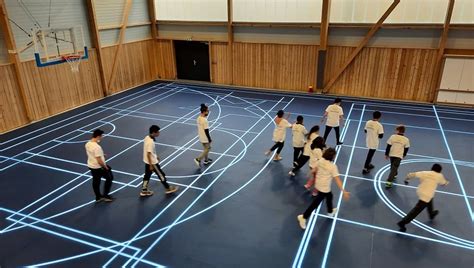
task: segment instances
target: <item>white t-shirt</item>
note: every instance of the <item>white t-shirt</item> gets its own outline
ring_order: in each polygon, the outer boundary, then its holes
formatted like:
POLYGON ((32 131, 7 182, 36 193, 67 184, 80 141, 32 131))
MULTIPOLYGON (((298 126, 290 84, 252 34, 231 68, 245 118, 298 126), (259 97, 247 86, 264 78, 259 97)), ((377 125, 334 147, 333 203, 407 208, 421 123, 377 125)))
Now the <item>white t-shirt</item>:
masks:
POLYGON ((281 119, 281 120, 277 126, 276 124, 273 134, 273 141, 278 142, 284 142, 286 138, 286 128, 290 128, 292 125, 285 119, 281 119))
POLYGON ((367 131, 366 136, 366 144, 369 149, 378 149, 379 143, 379 134, 383 134, 384 132, 383 126, 380 122, 372 120, 368 120, 366 124, 365 129, 367 131))
POLYGON ((332 179, 337 176, 339 176, 339 172, 337 166, 333 163, 323 158, 317 163, 318 170, 316 176, 316 180, 315 187, 319 192, 328 193, 331 191, 331 187, 332 179))
POLYGON ((408 179, 412 179, 416 177, 420 179, 420 183, 417 189, 417 194, 420 200, 426 202, 430 202, 434 195, 438 185, 445 185, 449 182, 444 178, 443 174, 433 171, 421 171, 419 172, 410 173, 407 175, 408 179))
POLYGON ((340 123, 340 116, 344 115, 343 114, 343 110, 341 106, 336 104, 332 104, 327 107, 325 111, 327 112, 327 120, 326 125, 332 127, 338 127, 340 123))
POLYGON ((310 156, 309 166, 310 168, 314 168, 317 164, 320 159, 322 159, 322 155, 323 153, 321 149, 320 148, 316 148, 311 151, 310 156))
POLYGON ((206 135, 205 130, 205 129, 209 129, 208 121, 206 117, 200 115, 197 119, 197 122, 199 139, 201 143, 209 143, 209 141, 206 135))
POLYGON ((319 135, 316 133, 314 132, 310 134, 306 143, 304 146, 303 155, 308 156, 310 156, 311 152, 311 145, 315 138, 316 139, 319 135))
POLYGON ((306 140, 305 136, 308 132, 304 126, 305 125, 299 124, 294 124, 292 129, 293 137, 293 147, 299 148, 304 147, 305 141, 306 140))
POLYGON ((92 169, 97 169, 102 168, 98 161, 97 162, 97 157, 100 157, 105 164, 105 159, 103 151, 101 147, 97 142, 90 141, 86 143, 85 147, 88 159, 87 164, 88 167, 92 169))
POLYGON ((143 156, 143 160, 146 164, 153 165, 158 163, 155 144, 153 139, 148 135, 144 138, 143 156), (150 153, 152 154, 151 159, 152 163, 149 163, 147 155, 150 153))
POLYGON ((389 154, 390 157, 394 157, 403 158, 403 156, 405 148, 409 148, 410 146, 409 139, 406 137, 402 135, 394 134, 388 139, 387 144, 391 145, 391 148, 389 154))

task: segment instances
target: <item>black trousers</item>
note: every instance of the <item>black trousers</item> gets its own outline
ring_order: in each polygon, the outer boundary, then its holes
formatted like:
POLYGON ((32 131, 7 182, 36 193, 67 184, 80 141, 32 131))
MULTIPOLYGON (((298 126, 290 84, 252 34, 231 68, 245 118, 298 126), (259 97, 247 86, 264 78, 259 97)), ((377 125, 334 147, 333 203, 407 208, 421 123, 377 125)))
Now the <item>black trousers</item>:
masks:
POLYGON ((304 213, 303 216, 306 219, 308 219, 313 211, 318 208, 318 207, 323 200, 326 199, 326 201, 327 209, 328 213, 332 213, 333 209, 333 204, 332 202, 333 196, 332 192, 324 193, 319 191, 316 197, 315 196, 311 204, 304 213))
POLYGON ((275 142, 274 146, 272 147, 271 147, 270 151, 272 151, 273 152, 276 148, 277 150, 277 154, 280 154, 284 146, 284 142, 275 142))
POLYGON ((338 127, 334 127, 326 126, 324 136, 325 137, 323 137, 326 143, 327 139, 327 138, 331 130, 334 128, 336 134, 336 138, 337 142, 340 142, 340 129, 338 125, 338 127))
POLYGON ((364 168, 368 170, 370 163, 371 165, 372 159, 376 151, 376 149, 369 149, 365 163, 364 168))
POLYGON ((304 147, 294 147, 293 161, 296 162, 297 162, 299 158, 302 154, 304 149, 304 147))
POLYGON ((433 199, 429 201, 431 202, 426 202, 419 200, 417 204, 415 206, 400 222, 401 223, 404 225, 409 223, 417 216, 426 208, 428 209, 428 213, 431 218, 433 215, 433 199))
POLYGON ((102 168, 96 169, 89 168, 91 172, 92 176, 92 186, 97 200, 104 196, 108 196, 111 189, 113 179, 113 175, 112 170, 110 166, 108 166, 109 170, 106 170, 102 168), (105 182, 103 190, 103 194, 101 194, 100 189, 101 178, 105 178, 105 182))
POLYGON ((292 170, 294 172, 298 171, 299 170, 307 163, 310 158, 310 156, 307 156, 302 154, 299 158, 298 157, 297 163, 292 170))
POLYGON ((169 189, 170 187, 166 179, 165 174, 159 165, 160 164, 155 164, 153 170, 154 171, 150 170, 150 166, 149 164, 145 164, 145 172, 143 180, 145 188, 146 188, 151 177, 152 173, 155 173, 158 177, 160 181, 166 189, 169 189))
POLYGON ((398 169, 400 165, 402 159, 397 157, 390 157, 391 165, 390 172, 389 176, 387 180, 389 182, 393 182, 395 178, 398 174, 398 169))

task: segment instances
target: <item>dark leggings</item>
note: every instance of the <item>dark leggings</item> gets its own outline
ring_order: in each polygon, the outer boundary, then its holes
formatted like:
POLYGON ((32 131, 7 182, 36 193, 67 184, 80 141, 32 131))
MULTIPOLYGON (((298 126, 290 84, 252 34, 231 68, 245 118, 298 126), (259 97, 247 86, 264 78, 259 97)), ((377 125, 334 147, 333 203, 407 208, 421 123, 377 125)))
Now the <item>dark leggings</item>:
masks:
POLYGON ((277 154, 280 154, 284 146, 284 142, 274 142, 276 143, 272 146, 274 147, 270 147, 272 148, 269 150, 273 152, 276 148, 277 149, 278 147, 277 154))
POLYGON ((303 216, 306 220, 310 217, 312 212, 317 208, 324 199, 326 199, 327 210, 329 214, 333 212, 333 204, 332 202, 333 196, 332 192, 324 193, 319 191, 316 197, 315 196, 311 204, 304 213, 303 216))
POLYGON ((298 171, 300 169, 307 163, 310 158, 311 157, 304 155, 302 155, 298 158, 297 163, 292 170, 294 172, 298 171))
POLYGON ((428 213, 430 217, 432 217, 434 213, 433 208, 433 200, 430 200, 430 202, 426 202, 419 200, 415 207, 399 222, 405 225, 409 223, 422 211, 426 208, 428 209, 428 213))
POLYGON ((338 125, 338 127, 334 127, 326 126, 324 135, 324 139, 327 143, 327 138, 331 130, 334 128, 336 135, 336 139, 339 144, 340 140, 340 129, 338 125))
POLYGON ((150 180, 152 173, 154 172, 158 177, 160 181, 166 189, 169 189, 170 187, 166 179, 165 174, 160 167, 159 164, 152 165, 154 166, 153 172, 152 170, 150 170, 150 165, 146 164, 145 165, 145 174, 143 179, 144 185, 148 185, 149 180, 150 180), (147 182, 146 184, 144 183, 147 182))
POLYGON ((294 151, 293 160, 295 162, 297 162, 300 156, 301 156, 304 149, 304 147, 294 147, 294 151))
POLYGON ((364 168, 368 170, 370 163, 371 165, 372 159, 376 151, 376 149, 369 149, 365 163, 364 168))
POLYGON ((106 170, 102 168, 96 169, 90 169, 92 176, 92 186, 97 200, 104 196, 108 196, 111 189, 113 179, 113 175, 112 170, 110 166, 106 166, 110 169, 106 170), (101 194, 100 189, 100 185, 102 176, 104 179, 105 177, 105 183, 104 185, 103 194, 101 194))

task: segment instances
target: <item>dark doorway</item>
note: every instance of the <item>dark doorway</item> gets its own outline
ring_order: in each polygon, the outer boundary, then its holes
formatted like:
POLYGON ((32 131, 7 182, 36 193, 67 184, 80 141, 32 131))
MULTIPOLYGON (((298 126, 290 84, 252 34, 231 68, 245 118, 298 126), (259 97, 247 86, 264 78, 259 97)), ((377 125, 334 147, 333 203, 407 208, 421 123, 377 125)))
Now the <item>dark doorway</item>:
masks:
POLYGON ((210 82, 210 75, 209 52, 209 47, 208 43, 203 42, 191 41, 174 41, 174 45, 176 58, 177 72, 178 79, 194 80, 210 82))

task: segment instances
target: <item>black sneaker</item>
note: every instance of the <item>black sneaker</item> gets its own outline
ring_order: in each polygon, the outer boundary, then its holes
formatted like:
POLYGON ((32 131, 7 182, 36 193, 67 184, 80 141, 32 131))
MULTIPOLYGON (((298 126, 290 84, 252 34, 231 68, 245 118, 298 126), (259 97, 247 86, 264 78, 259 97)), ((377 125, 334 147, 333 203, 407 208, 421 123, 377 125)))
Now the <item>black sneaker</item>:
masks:
POLYGON ((367 175, 365 174, 369 174, 370 170, 366 168, 365 167, 362 171, 362 174, 367 175))
POLYGON ((203 161, 203 164, 206 165, 207 165, 213 162, 213 160, 209 158, 209 159, 203 161))
POLYGON ((337 142, 336 146, 337 145, 343 145, 343 142, 339 142, 341 141, 337 142))
POLYGON ((399 231, 402 232, 406 232, 407 228, 406 230, 405 224, 401 223, 403 222, 398 222, 397 224, 399 227, 399 231))
POLYGON ((102 201, 103 201, 102 197, 96 197, 95 202, 98 203, 102 201))
POLYGON ((432 220, 439 214, 439 211, 438 210, 434 210, 432 214, 431 213, 429 217, 431 221, 432 220))
POLYGON ((375 166, 371 164, 370 163, 367 169, 371 170, 371 169, 375 168, 375 166))

